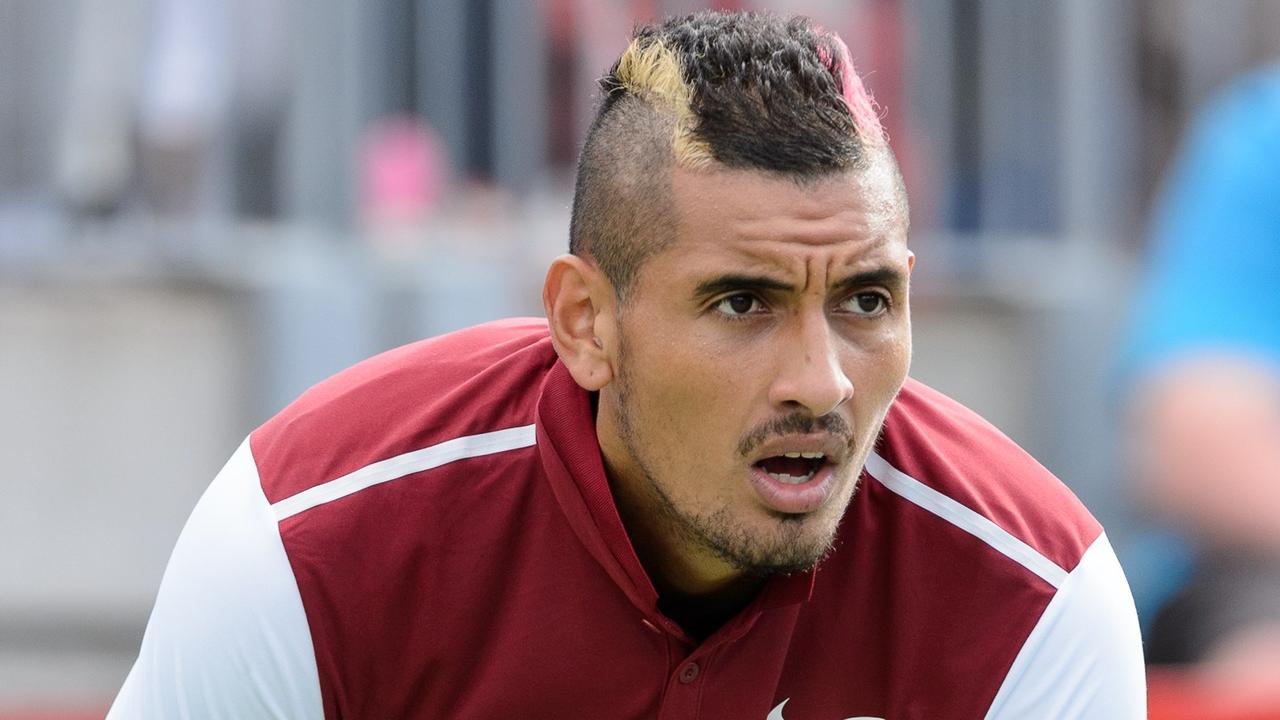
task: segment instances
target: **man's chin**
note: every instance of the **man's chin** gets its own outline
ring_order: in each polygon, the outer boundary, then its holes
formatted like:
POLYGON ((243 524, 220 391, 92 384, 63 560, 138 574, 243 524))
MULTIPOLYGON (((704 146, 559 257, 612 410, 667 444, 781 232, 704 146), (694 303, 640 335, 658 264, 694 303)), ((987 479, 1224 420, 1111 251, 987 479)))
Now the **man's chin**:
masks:
POLYGON ((746 576, 762 579, 777 576, 787 576, 809 572, 818 566, 825 558, 825 554, 820 557, 803 561, 799 560, 785 563, 764 565, 758 564, 739 568, 746 576))
POLYGON ((824 519, 810 516, 789 515, 776 518, 776 525, 766 537, 758 537, 748 546, 740 546, 736 548, 720 548, 716 551, 738 570, 753 576, 762 577, 793 574, 810 571, 829 555, 834 545, 835 528, 817 527, 824 519))
POLYGON ((803 557, 779 558, 763 558, 754 563, 745 565, 737 568, 749 576, 763 578, 781 575, 790 575, 812 571, 830 554, 830 548, 814 555, 803 557))

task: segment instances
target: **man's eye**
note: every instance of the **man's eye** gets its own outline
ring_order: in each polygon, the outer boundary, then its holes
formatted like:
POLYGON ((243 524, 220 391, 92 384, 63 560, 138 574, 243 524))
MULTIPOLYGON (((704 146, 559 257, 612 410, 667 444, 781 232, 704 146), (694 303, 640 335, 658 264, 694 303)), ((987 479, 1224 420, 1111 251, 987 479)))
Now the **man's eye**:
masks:
POLYGON ((855 294, 845 301, 845 309, 856 314, 867 317, 877 316, 888 310, 888 299, 882 294, 878 292, 864 292, 855 294))
POLYGON ((758 299, 748 294, 737 294, 723 298, 716 303, 714 308, 725 315, 733 317, 750 314, 761 310, 761 305, 758 299))

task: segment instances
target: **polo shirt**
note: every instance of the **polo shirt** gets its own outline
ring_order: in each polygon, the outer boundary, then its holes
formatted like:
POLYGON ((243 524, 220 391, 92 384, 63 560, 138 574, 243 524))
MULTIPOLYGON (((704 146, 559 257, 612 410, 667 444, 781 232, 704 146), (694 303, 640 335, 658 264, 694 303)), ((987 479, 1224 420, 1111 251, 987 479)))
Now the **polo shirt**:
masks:
POLYGON ((135 665, 109 718, 601 718, 835 720, 851 718, 1144 718, 1143 668, 1136 618, 1127 585, 1101 527, 1063 485, 1002 434, 961 405, 910 379, 893 404, 829 556, 812 571, 771 578, 748 606, 700 643, 666 617, 617 513, 596 440, 591 396, 577 385, 552 348, 544 320, 508 320, 430 339, 380 355, 319 384, 247 438, 199 501, 173 552, 135 665))

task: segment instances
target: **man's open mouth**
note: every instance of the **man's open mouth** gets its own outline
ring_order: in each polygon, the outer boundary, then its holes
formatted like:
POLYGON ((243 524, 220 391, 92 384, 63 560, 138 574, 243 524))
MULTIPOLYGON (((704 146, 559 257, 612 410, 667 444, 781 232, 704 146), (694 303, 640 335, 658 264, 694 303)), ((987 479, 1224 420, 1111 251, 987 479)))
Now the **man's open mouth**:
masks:
POLYGON ((783 454, 764 458, 754 464, 773 479, 786 484, 800 484, 811 480, 820 469, 828 462, 824 453, 820 452, 788 452, 783 454))

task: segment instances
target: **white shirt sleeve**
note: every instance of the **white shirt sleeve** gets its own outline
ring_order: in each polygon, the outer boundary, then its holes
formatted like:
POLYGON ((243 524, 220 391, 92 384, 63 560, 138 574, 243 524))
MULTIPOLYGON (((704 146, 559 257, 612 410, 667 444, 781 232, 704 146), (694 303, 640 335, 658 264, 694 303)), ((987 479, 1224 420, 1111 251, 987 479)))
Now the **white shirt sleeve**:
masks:
POLYGON ((247 438, 203 495, 181 533, 163 578, 138 657, 108 715, 108 720, 199 718, 235 720, 323 718, 323 710, 313 645, 296 581, 286 556, 276 520, 263 493, 247 438))
POLYGON ((986 716, 988 720, 1038 719, 1138 720, 1146 717, 1145 671, 1136 612, 1128 584, 1106 536, 1101 534, 1061 585, 1013 663, 986 716))

